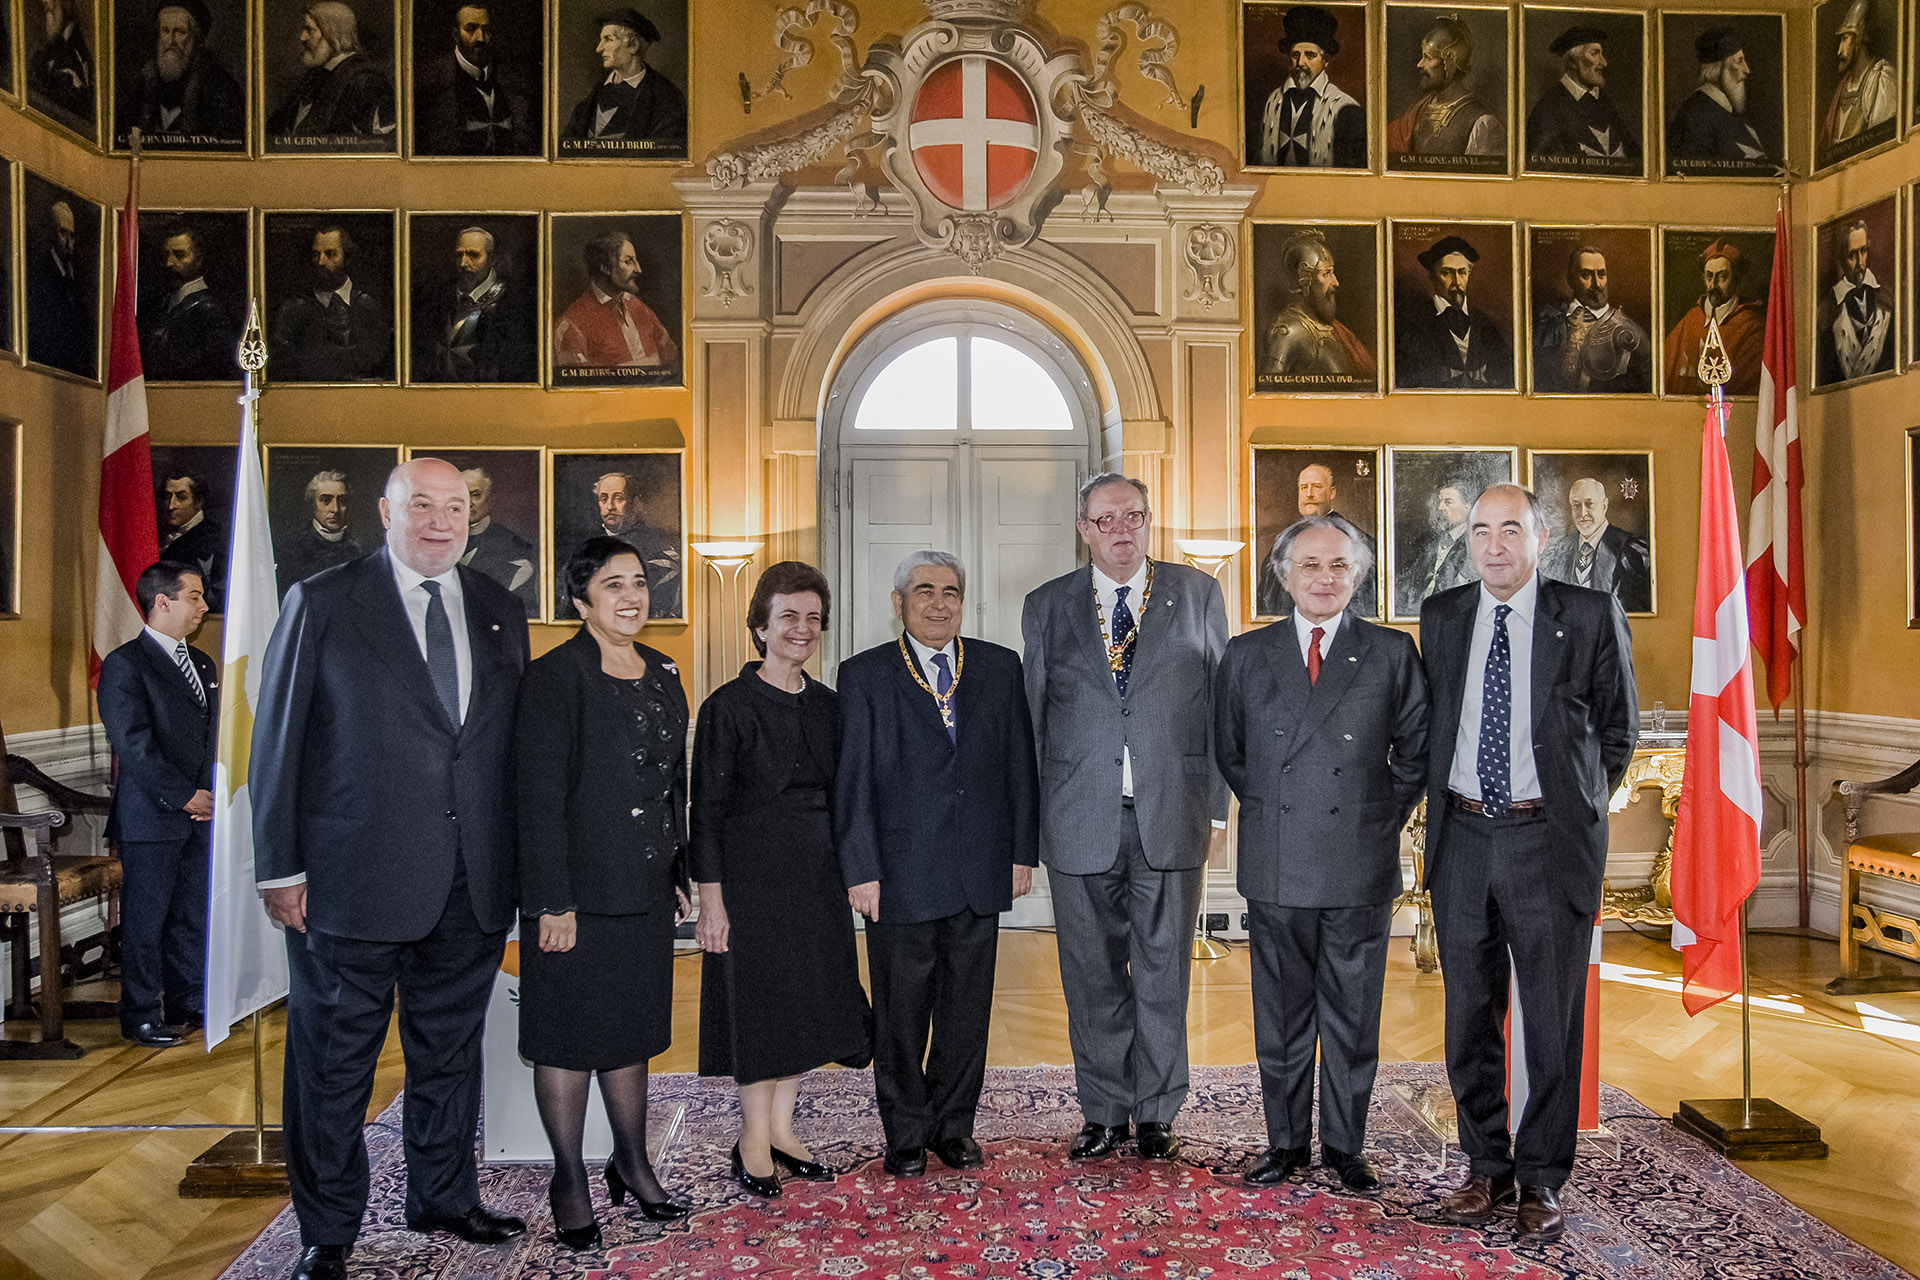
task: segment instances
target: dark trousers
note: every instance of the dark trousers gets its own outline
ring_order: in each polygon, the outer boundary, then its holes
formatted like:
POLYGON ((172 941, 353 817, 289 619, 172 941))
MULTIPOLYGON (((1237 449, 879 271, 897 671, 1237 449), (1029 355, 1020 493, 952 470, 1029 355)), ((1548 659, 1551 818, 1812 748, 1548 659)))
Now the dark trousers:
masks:
POLYGON ((1492 819, 1447 808, 1445 842, 1430 879, 1445 992, 1447 1065, 1457 1108, 1461 1143, 1475 1173, 1558 1189, 1570 1174, 1576 1147, 1586 985, 1594 922, 1592 913, 1576 910, 1562 886, 1569 860, 1552 849, 1547 822, 1537 815, 1492 819), (1524 1009, 1528 1099, 1516 1134, 1509 1134, 1504 1033, 1511 977, 1524 1009))
POLYGON ((1269 1146, 1284 1148, 1308 1147, 1311 1141, 1316 1045, 1319 1058, 1321 1143, 1354 1155, 1364 1147, 1366 1117, 1378 1064, 1379 1029, 1391 918, 1391 904, 1343 908, 1301 908, 1249 901, 1252 996, 1256 1044, 1269 1146))
POLYGON ((906 924, 867 923, 868 959, 875 1023, 874 1071, 877 1101, 889 1149, 907 1149, 971 1135, 984 1078, 997 952, 998 917, 964 911, 938 920, 906 924))
POLYGON ((1111 869, 1086 876, 1049 871, 1070 1042, 1074 1053, 1077 1095, 1087 1121, 1116 1127, 1130 1121, 1172 1123, 1187 1095, 1189 1082, 1187 1025, 1193 936, 1202 893, 1204 867, 1162 871, 1147 862, 1134 808, 1125 806, 1120 827, 1122 840, 1111 869))
POLYGON ((406 1217, 462 1214, 479 1203, 475 1146, 481 1093, 482 1032, 495 974, 503 953, 505 933, 482 931, 474 915, 464 873, 458 871, 446 906, 433 931, 415 942, 389 943, 350 939, 318 932, 287 932, 290 972, 283 1114, 292 1197, 305 1245, 353 1243, 367 1204, 369 1177, 363 1130, 375 1075, 399 989, 399 1028, 406 1069, 403 1134, 408 1178, 406 1217))
POLYGON ((203 1016, 209 894, 210 823, 196 823, 190 836, 168 841, 120 841, 118 848, 122 866, 121 915, 122 976, 119 1015, 124 1030, 144 1023, 177 1022, 203 1016))

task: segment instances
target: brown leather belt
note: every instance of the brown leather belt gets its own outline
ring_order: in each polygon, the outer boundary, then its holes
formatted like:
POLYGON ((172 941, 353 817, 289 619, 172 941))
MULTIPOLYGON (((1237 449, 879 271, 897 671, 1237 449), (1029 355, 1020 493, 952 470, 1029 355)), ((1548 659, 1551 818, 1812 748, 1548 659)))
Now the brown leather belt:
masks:
POLYGON ((1490 815, 1485 805, 1480 801, 1471 799, 1450 790, 1447 794, 1449 807, 1482 816, 1507 816, 1536 814, 1543 813, 1545 808, 1544 799, 1539 798, 1511 801, 1505 815, 1490 815))

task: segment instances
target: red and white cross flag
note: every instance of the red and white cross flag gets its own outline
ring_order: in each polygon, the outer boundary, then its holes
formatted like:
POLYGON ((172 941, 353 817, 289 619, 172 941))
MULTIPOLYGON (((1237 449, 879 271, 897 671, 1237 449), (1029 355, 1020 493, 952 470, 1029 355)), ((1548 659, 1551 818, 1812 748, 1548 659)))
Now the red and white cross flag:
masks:
POLYGON ((1696 1015, 1741 989, 1740 911, 1760 878, 1761 789, 1746 596, 1730 467, 1723 438, 1725 406, 1723 401, 1710 408, 1702 433, 1700 536, 1694 611, 1691 691, 1685 771, 1675 826, 1671 886, 1675 922, 1694 935, 1683 957, 1683 1003, 1689 1015, 1696 1015))
POLYGON ((90 683, 97 684, 100 665, 106 654, 139 635, 144 623, 134 592, 138 576, 159 558, 146 398, 136 321, 138 242, 138 159, 131 160, 127 202, 119 225, 108 371, 105 431, 98 508, 98 539, 92 655, 89 664, 90 683))
POLYGON ((1800 498, 1803 473, 1796 402, 1797 384, 1793 330, 1790 224, 1783 201, 1778 211, 1759 392, 1748 528, 1747 590, 1754 643, 1766 665, 1768 698, 1776 712, 1792 691, 1791 665, 1806 614, 1800 498))
POLYGON ((1017 73, 997 59, 972 53, 943 63, 926 76, 914 100, 908 138, 913 164, 930 192, 953 210, 983 212, 1003 207, 1019 194, 1036 167, 1040 142, 1039 117, 1031 91, 1017 73))

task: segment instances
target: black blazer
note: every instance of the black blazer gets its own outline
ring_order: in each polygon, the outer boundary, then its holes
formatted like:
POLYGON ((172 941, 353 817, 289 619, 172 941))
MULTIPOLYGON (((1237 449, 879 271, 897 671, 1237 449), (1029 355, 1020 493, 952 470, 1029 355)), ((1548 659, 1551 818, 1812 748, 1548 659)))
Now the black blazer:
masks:
POLYGON ((688 706, 675 664, 666 655, 637 642, 635 647, 664 687, 670 711, 679 721, 682 749, 673 769, 672 827, 675 834, 671 847, 656 847, 659 818, 636 804, 632 752, 636 745, 634 723, 605 682, 598 642, 583 625, 569 641, 531 663, 521 683, 514 741, 514 787, 518 813, 520 902, 527 915, 583 910, 606 915, 646 914, 657 906, 674 907, 672 892, 686 848, 687 775, 685 745, 688 706))
POLYGON ((880 923, 912 923, 941 919, 967 909, 985 916, 1010 909, 1012 866, 1038 862, 1038 784, 1033 738, 1020 658, 1011 650, 980 639, 963 639, 964 661, 954 700, 958 743, 950 742, 931 694, 916 685, 896 642, 884 643, 845 660, 838 670, 843 739, 834 793, 834 827, 847 886, 880 881, 880 923))
MULTIPOLYGON (((1630 762, 1638 736, 1638 707, 1629 628, 1619 602, 1610 594, 1540 577, 1533 633, 1530 696, 1535 765, 1540 779, 1552 847, 1564 852, 1556 879, 1570 906, 1586 915, 1598 910, 1608 842, 1608 805, 1630 762)), ((1481 588, 1476 582, 1434 595, 1425 602, 1420 620, 1424 659, 1432 701, 1426 880, 1432 883, 1435 865, 1446 856, 1446 798, 1459 726, 1469 652, 1481 588)))
POLYGON ((458 858, 464 864, 476 920, 487 931, 504 931, 513 923, 515 895, 510 755, 516 690, 529 651, 522 607, 504 588, 466 567, 458 568, 473 664, 467 717, 457 730, 442 708, 398 591, 386 548, 295 584, 288 592, 264 662, 249 766, 257 881, 307 874, 309 927, 338 936, 381 942, 416 941, 431 932, 445 906, 458 858))
POLYGON ((212 788, 217 748, 219 677, 215 660, 190 644, 187 651, 208 697, 204 709, 169 654, 145 630, 112 652, 102 662, 97 694, 100 717, 119 762, 108 827, 108 836, 130 841, 165 841, 193 835, 197 822, 181 808, 198 790, 212 788))
POLYGON ((1401 892, 1400 833, 1426 785, 1428 706, 1426 679, 1410 636, 1347 614, 1323 655, 1320 679, 1310 683, 1292 615, 1229 641, 1213 697, 1216 760, 1240 803, 1238 889, 1249 900, 1303 908, 1357 907, 1387 902, 1401 892))

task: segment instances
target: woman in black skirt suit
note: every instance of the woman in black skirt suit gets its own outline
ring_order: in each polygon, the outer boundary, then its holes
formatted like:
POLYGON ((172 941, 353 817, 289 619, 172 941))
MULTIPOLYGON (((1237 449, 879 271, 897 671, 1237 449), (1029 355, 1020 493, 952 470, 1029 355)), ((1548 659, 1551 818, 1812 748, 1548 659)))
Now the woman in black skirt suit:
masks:
POLYGON ((838 763, 839 723, 836 695, 803 672, 828 622, 830 588, 817 568, 791 560, 771 566, 759 579, 747 622, 763 659, 707 698, 695 733, 691 861, 701 894, 696 938, 703 949, 699 1064, 701 1074, 736 1079, 743 1123, 732 1157, 733 1176, 746 1190, 765 1197, 779 1194, 778 1166, 807 1180, 831 1177, 791 1128, 800 1075, 830 1062, 863 1067, 871 1058, 871 1011, 861 981, 846 887, 831 835, 829 787, 838 763))
POLYGON ((589 1085, 597 1072, 616 1145, 604 1174, 612 1204, 622 1204, 629 1187, 647 1218, 660 1222, 688 1213, 660 1188, 646 1146, 648 1060, 670 1046, 674 925, 689 912, 678 863, 685 851, 687 700, 671 660, 634 639, 648 618, 649 596, 643 561, 634 547, 614 537, 592 537, 569 559, 564 584, 584 623, 574 638, 528 665, 520 688, 515 750, 522 914, 520 1053, 535 1065, 536 1103, 556 1161, 549 1193, 558 1239, 578 1250, 601 1242, 581 1151, 589 1085))

